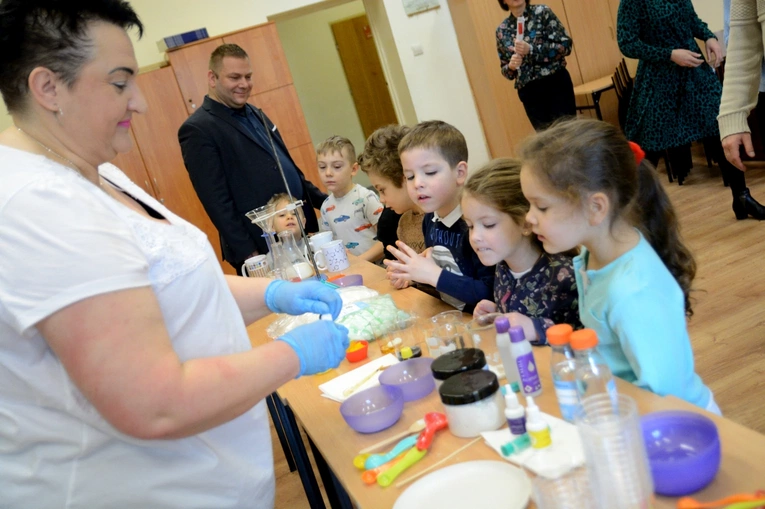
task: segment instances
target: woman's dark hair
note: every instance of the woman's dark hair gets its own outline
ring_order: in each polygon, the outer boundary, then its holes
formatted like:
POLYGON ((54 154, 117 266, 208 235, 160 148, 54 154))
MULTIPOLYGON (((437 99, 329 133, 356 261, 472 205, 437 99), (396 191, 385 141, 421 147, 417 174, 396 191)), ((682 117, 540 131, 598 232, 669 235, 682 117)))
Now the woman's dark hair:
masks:
POLYGON ((23 109, 25 96, 29 93, 28 80, 31 71, 37 67, 44 67, 56 73, 67 86, 71 87, 76 81, 83 66, 92 56, 93 43, 88 34, 89 24, 99 21, 113 24, 126 30, 132 27, 138 28, 139 36, 143 35, 143 25, 127 1, 119 0, 1 0, 0 5, 0 91, 9 113, 23 109))
POLYGON ((641 231, 680 286, 685 296, 685 309, 688 316, 693 314, 689 295, 696 270, 696 263, 690 251, 682 241, 676 214, 653 166, 645 159, 638 165, 627 140, 617 128, 605 122, 594 120, 567 120, 556 124, 530 138, 521 149, 523 168, 532 172, 551 188, 573 200, 582 200, 588 193, 605 192, 612 203, 611 222, 621 216, 641 231))
MULTIPOLYGON (((500 6, 503 10, 508 11, 510 10, 510 8, 508 4, 507 4, 505 0, 498 0, 500 6)), ((525 2, 527 8, 529 5, 529 0, 527 0, 525 2)))

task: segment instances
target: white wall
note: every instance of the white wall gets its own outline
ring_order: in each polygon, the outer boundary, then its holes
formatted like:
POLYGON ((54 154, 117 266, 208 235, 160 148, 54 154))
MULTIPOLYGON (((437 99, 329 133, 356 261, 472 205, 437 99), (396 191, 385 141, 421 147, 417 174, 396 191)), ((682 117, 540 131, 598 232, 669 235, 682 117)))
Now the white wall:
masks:
MULTIPOLYGON (((335 134, 347 137, 355 145, 358 154, 363 149, 365 138, 330 26, 334 22, 365 14, 362 0, 357 0, 350 3, 277 22, 277 28, 287 59, 308 126, 311 137, 315 145, 335 134)), ((366 186, 370 184, 364 173, 360 171, 357 181, 366 186)))

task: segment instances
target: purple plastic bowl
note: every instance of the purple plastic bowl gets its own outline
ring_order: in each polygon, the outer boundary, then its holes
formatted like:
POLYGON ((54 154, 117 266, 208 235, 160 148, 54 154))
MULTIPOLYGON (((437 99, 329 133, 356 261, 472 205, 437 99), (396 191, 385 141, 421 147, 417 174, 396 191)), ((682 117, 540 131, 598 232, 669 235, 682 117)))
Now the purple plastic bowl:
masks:
POLYGON ((423 357, 418 357, 401 362, 385 369, 379 376, 379 381, 381 385, 399 387, 403 393, 403 397, 405 402, 413 401, 424 397, 431 393, 435 387, 435 380, 432 375, 431 366, 434 360, 433 358, 423 357))
POLYGON ((388 386, 378 385, 352 395, 341 404, 340 409, 341 414, 349 426, 360 433, 374 433, 390 427, 398 421, 403 411, 404 398, 400 388, 388 386))
POLYGON ((713 480, 719 469, 721 458, 721 447, 717 428, 712 420, 700 414, 683 411, 666 411, 647 414, 641 418, 642 432, 656 493, 668 496, 684 496, 702 489, 713 480))
POLYGON ((363 285, 363 276, 358 274, 350 275, 339 278, 331 282, 341 287, 358 286, 363 285))

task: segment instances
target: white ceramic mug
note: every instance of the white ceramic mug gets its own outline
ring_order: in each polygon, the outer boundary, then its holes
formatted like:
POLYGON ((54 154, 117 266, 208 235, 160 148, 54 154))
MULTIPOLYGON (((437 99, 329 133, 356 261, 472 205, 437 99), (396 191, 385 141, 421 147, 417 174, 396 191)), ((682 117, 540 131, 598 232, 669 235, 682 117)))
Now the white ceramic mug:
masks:
POLYGON ((315 259, 317 264, 321 270, 326 270, 326 263, 324 256, 321 251, 321 247, 325 245, 333 240, 333 232, 329 231, 325 231, 314 234, 309 239, 309 243, 312 251, 315 255, 315 259))
POLYGON ((315 260, 319 269, 331 272, 338 272, 349 267, 349 262, 345 248, 343 244, 342 240, 334 240, 323 245, 319 253, 315 254, 315 260))
POLYGON ((242 266, 241 272, 244 277, 268 277, 268 264, 266 255, 256 255, 246 260, 242 266))

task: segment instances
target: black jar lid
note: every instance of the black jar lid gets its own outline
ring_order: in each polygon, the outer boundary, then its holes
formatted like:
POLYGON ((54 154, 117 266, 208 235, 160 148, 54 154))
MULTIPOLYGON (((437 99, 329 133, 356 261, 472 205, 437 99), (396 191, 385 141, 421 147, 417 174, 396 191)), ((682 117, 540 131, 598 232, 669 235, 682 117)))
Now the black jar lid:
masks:
POLYGON ((499 384, 497 376, 493 372, 486 370, 473 370, 454 375, 444 382, 439 388, 439 394, 443 403, 447 405, 465 405, 486 399, 496 393, 499 389, 499 384))
POLYGON ((432 373, 435 379, 443 381, 458 373, 473 370, 479 370, 486 366, 486 361, 484 353, 480 349, 472 348, 458 349, 444 354, 435 359, 431 366, 432 373))

